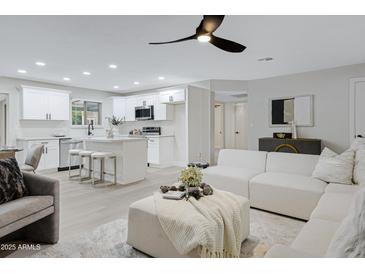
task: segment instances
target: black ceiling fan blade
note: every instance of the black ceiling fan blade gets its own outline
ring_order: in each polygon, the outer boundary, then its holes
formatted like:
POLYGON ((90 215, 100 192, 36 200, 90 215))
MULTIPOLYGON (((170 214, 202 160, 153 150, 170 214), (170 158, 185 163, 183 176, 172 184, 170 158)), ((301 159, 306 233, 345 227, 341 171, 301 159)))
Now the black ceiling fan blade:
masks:
POLYGON ((198 28, 202 28, 201 29, 204 33, 208 33, 210 34, 214 32, 222 23, 225 16, 223 15, 204 15, 202 20, 198 28))
POLYGON ((148 44, 152 45, 155 45, 168 44, 182 42, 184 41, 196 39, 196 34, 195 34, 193 35, 192 35, 188 37, 183 38, 171 41, 163 42, 151 42, 148 44))
POLYGON ((235 42, 225 39, 212 35, 211 34, 211 39, 209 42, 215 46, 225 51, 232 52, 236 53, 244 51, 246 48, 245 46, 235 42))

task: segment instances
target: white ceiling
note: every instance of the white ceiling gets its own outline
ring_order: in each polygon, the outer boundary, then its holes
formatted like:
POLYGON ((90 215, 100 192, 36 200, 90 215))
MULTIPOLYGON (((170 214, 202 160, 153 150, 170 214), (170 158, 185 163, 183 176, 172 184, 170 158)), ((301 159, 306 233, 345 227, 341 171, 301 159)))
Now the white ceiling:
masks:
POLYGON ((228 53, 220 50, 209 44, 204 44, 194 41, 158 46, 150 46, 147 42, 172 40, 193 34, 201 19, 201 16, 0 16, 0 75, 4 76, 51 82, 87 88, 115 91, 112 86, 118 85, 120 91, 131 91, 210 79, 225 79, 248 80, 365 62, 365 16, 227 16, 220 28, 216 31, 216 35, 244 44, 248 48, 242 53, 228 53), (257 59, 270 56, 275 59, 270 62, 258 62, 257 59), (46 63, 46 67, 39 67, 34 64, 38 60, 46 63), (118 65, 118 69, 112 70, 107 67, 112 63, 118 65), (16 71, 23 68, 28 72, 25 76, 16 71), (62 81, 65 76, 72 78, 70 82, 62 81), (83 71, 91 72, 90 76, 81 75, 83 71), (158 76, 165 76, 165 81, 157 80, 158 76), (134 80, 141 82, 139 86, 133 85, 134 80))

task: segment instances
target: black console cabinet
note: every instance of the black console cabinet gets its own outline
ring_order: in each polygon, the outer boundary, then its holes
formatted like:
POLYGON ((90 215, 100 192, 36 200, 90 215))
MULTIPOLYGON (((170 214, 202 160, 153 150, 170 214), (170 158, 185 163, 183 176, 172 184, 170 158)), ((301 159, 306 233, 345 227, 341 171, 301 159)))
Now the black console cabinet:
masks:
POLYGON ((264 138, 259 138, 259 151, 278 152, 298 153, 305 154, 310 154, 319 155, 321 152, 321 139, 306 139, 302 138, 294 139, 282 139, 276 138, 266 137, 264 138))

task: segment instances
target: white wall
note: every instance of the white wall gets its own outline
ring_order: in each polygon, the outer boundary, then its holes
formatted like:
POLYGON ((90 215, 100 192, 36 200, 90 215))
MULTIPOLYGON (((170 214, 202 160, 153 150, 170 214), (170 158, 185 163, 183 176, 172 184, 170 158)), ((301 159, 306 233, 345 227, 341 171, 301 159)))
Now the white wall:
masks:
POLYGON ((299 127, 298 130, 299 137, 314 138, 319 138, 323 140, 324 145, 336 151, 341 152, 349 147, 349 82, 350 78, 361 77, 365 77, 365 64, 360 64, 324 70, 290 75, 258 80, 248 81, 249 123, 249 149, 258 149, 258 138, 272 136, 272 132, 285 131, 291 131, 287 128, 270 128, 269 125, 268 101, 270 97, 275 97, 314 94, 314 127, 299 127))
POLYGON ((214 107, 211 93, 209 90, 193 86, 189 86, 187 96, 187 158, 189 162, 195 161, 199 161, 201 156, 203 160, 210 162, 212 161, 212 147, 214 147, 214 133, 214 124, 212 120, 214 116, 214 107))
MULTIPOLYGON (((38 82, 2 77, 0 77, 0 93, 7 93, 9 96, 9 104, 8 108, 9 112, 9 125, 8 140, 10 145, 15 144, 17 137, 27 136, 28 137, 49 136, 58 131, 64 131, 66 135, 77 136, 86 135, 87 131, 85 128, 70 128, 71 121, 25 121, 19 120, 20 115, 19 92, 17 89, 22 85, 26 85, 44 87, 72 91, 71 98, 83 98, 89 100, 94 100, 101 101, 105 98, 116 94, 102 91, 70 87, 38 82)), ((105 129, 101 127, 95 130, 95 134, 105 134, 105 129)))

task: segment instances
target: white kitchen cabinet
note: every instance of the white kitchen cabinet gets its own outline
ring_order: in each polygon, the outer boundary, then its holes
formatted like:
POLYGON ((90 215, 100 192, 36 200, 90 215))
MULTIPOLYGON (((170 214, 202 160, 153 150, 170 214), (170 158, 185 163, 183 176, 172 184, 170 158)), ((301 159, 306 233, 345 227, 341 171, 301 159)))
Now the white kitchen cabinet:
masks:
POLYGON ((181 104, 185 102, 185 89, 175 89, 173 90, 168 90, 160 92, 159 97, 159 102, 162 104, 181 104))
POLYGON ((69 120, 70 118, 70 101, 69 94, 52 92, 52 93, 47 94, 48 100, 48 104, 49 120, 69 120))
POLYGON ((25 162, 26 156, 29 151, 33 146, 43 144, 44 148, 43 153, 38 166, 37 170, 41 170, 57 168, 59 167, 59 139, 44 139, 40 140, 30 140, 32 141, 24 140, 18 140, 16 145, 24 149, 17 157, 18 161, 22 164, 25 162))
POLYGON ((70 103, 69 94, 64 92, 57 92, 56 90, 41 88, 33 87, 29 87, 23 86, 22 89, 20 98, 21 114, 21 118, 25 120, 69 120, 70 114, 70 103))
POLYGON ((158 98, 157 98, 156 94, 149 94, 145 95, 138 95, 134 97, 135 101, 135 105, 139 107, 141 106, 145 107, 153 105, 155 105, 156 102, 158 98))
POLYGON ((174 110, 172 105, 160 103, 159 99, 160 99, 157 95, 157 100, 154 106, 154 120, 158 121, 169 120, 173 120, 174 116, 174 110))
POLYGON ((125 118, 126 116, 126 100, 125 98, 121 98, 115 97, 117 98, 113 98, 112 105, 113 111, 113 115, 119 118, 125 118))
POLYGON ((174 137, 172 136, 149 136, 148 139, 148 162, 151 166, 164 167, 171 166, 173 163, 173 157, 174 137))
POLYGON ((126 121, 135 121, 135 110, 136 104, 137 102, 135 97, 127 97, 125 101, 125 115, 126 121))

